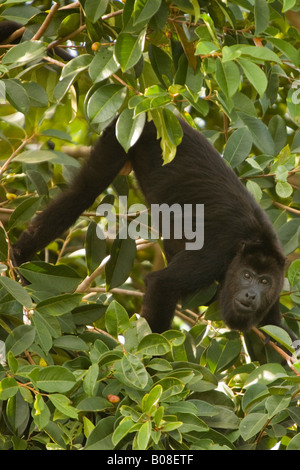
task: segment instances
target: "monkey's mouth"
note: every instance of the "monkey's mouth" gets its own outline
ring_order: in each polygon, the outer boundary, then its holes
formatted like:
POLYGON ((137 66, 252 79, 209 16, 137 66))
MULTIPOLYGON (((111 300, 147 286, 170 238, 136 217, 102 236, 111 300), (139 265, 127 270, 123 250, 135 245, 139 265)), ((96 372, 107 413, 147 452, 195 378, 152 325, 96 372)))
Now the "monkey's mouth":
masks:
POLYGON ((250 302, 242 301, 236 298, 235 301, 235 303, 239 312, 244 313, 250 313, 254 311, 253 304, 250 302))

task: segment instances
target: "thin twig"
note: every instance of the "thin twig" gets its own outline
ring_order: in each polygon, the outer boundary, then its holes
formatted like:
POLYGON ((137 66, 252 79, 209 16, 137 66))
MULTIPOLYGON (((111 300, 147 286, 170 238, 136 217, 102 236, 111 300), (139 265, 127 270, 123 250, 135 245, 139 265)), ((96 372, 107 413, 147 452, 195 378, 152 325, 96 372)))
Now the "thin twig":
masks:
POLYGON ((48 45, 47 50, 53 49, 62 43, 66 42, 66 41, 71 39, 75 37, 86 29, 86 25, 82 25, 74 31, 65 37, 52 42, 48 45))
POLYGON ((273 205, 274 205, 279 208, 283 209, 287 211, 295 214, 300 215, 300 210, 295 209, 291 207, 287 206, 275 201, 272 201, 273 205))
POLYGON ((142 95, 144 94, 135 89, 130 85, 128 84, 115 74, 114 74, 112 75, 115 80, 116 80, 124 86, 128 88, 130 90, 137 95, 142 95))
POLYGON ((69 4, 61 7, 60 9, 59 7, 60 12, 61 10, 74 9, 80 7, 80 2, 76 2, 69 4))
POLYGON ((43 59, 48 62, 54 65, 56 65, 62 68, 66 65, 64 63, 52 58, 53 57, 45 56, 44 55, 43 59))
POLYGON ((104 15, 100 18, 104 21, 108 19, 122 14, 123 13, 123 9, 119 10, 113 12, 106 15, 104 15))
MULTIPOLYGON (((292 363, 292 359, 290 355, 289 355, 281 348, 275 343, 269 339, 268 344, 284 358, 291 369, 297 376, 300 376, 300 375, 299 371, 295 368, 294 367, 292 363)), ((263 342, 266 342, 267 338, 258 328, 252 326, 252 330, 261 338, 263 342)))
MULTIPOLYGON (((15 39, 17 39, 21 36, 22 36, 26 29, 26 27, 21 27, 15 31, 4 41, 2 41, 2 44, 8 44, 12 43, 15 39)), ((12 46, 14 46, 13 44, 12 46)))
POLYGON ((108 291, 107 291, 105 287, 92 287, 87 290, 89 296, 92 293, 98 293, 115 294, 131 296, 136 297, 143 297, 144 293, 143 292, 120 288, 114 288, 108 291))
POLYGON ((48 14, 41 26, 36 33, 32 38, 32 40, 38 40, 42 37, 44 33, 47 29, 51 22, 53 17, 60 6, 58 3, 55 3, 48 14))
POLYGON ((36 137, 36 135, 34 134, 30 137, 25 139, 20 145, 5 162, 0 169, 0 176, 2 175, 7 168, 11 162, 16 156, 21 149, 29 143, 32 139, 36 137))

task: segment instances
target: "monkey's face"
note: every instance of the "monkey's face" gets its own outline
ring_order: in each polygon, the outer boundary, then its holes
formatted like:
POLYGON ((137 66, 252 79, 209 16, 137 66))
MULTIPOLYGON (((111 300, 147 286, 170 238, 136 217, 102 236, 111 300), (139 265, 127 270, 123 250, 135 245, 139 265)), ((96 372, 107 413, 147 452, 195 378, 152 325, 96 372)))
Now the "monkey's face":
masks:
POLYGON ((225 323, 232 329, 243 331, 247 331, 253 326, 258 325, 267 314, 278 298, 282 287, 282 270, 276 263, 275 259, 269 259, 266 263, 265 256, 263 259, 260 251, 256 255, 246 256, 239 254, 233 261, 227 271, 224 283, 222 287, 220 296, 221 312, 225 323))

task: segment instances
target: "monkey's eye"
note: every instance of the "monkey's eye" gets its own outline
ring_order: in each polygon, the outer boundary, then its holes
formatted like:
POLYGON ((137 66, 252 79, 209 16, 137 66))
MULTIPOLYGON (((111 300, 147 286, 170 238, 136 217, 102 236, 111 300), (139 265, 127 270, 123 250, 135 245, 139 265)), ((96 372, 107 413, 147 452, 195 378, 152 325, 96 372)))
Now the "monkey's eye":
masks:
POLYGON ((262 278, 261 281, 262 284, 267 285, 269 283, 268 279, 264 278, 262 278))
POLYGON ((245 279, 250 279, 251 277, 250 273, 248 272, 244 272, 243 276, 244 276, 245 279))

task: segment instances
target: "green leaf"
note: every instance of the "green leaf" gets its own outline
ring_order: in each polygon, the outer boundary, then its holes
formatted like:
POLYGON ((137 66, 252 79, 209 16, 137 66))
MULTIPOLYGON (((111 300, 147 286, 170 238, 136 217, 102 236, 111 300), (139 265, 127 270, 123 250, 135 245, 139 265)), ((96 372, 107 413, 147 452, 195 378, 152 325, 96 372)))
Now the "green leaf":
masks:
POLYGON ((58 151, 42 150, 32 150, 34 151, 29 150, 21 153, 14 160, 14 161, 31 164, 35 164, 39 163, 48 162, 55 164, 64 165, 69 165, 75 167, 79 167, 79 164, 77 160, 63 153, 58 151))
POLYGON ((216 79, 218 84, 220 88, 227 98, 231 98, 235 94, 239 87, 240 83, 240 72, 238 67, 234 61, 229 61, 223 62, 219 59, 217 59, 216 66, 216 79))
POLYGON ((41 313, 39 314, 46 314, 52 316, 60 316, 68 313, 75 308, 80 304, 82 298, 82 294, 64 294, 54 297, 50 297, 45 300, 38 303, 35 309, 41 313))
POLYGON ((59 25, 58 30, 57 32, 58 36, 63 37, 67 36, 75 31, 80 25, 80 14, 76 12, 77 13, 72 13, 63 18, 59 25))
POLYGON ((114 432, 112 437, 112 441, 115 447, 128 433, 129 433, 131 429, 135 424, 130 417, 125 417, 119 424, 116 428, 114 432))
POLYGON ((136 24, 142 23, 142 24, 150 20, 153 15, 157 12, 161 4, 161 0, 135 0, 133 12, 133 25, 138 25, 136 24))
POLYGON ((36 330, 37 337, 37 341, 41 346, 43 350, 46 354, 48 353, 52 346, 52 337, 48 327, 48 325, 43 316, 38 313, 40 312, 35 311, 33 316, 31 318, 32 323, 34 326, 36 330))
POLYGON ((294 349, 292 345, 292 341, 289 335, 283 328, 273 325, 267 325, 260 328, 268 335, 276 341, 281 344, 292 353, 294 352, 294 349))
POLYGON ((245 126, 234 131, 230 136, 226 144, 224 152, 224 159, 229 163, 232 168, 236 168, 240 164, 248 157, 252 147, 253 141, 250 131, 245 126))
POLYGON ((293 189, 291 185, 287 182, 277 182, 275 188, 277 195, 282 198, 287 198, 292 195, 293 191, 293 189))
MULTIPOLYGON (((163 431, 166 432, 171 432, 179 428, 183 425, 183 422, 181 421, 175 421, 171 422, 168 422, 163 425, 163 431)), ((184 428, 189 430, 189 431, 193 430, 194 431, 198 431, 202 432, 208 430, 208 427, 206 426, 202 426, 204 427, 200 430, 194 427, 196 426, 193 425, 189 427, 187 426, 184 428)), ((182 429, 181 427, 181 429, 180 432, 182 429)))
POLYGON ((279 364, 274 363, 270 363, 257 367, 254 371, 250 373, 245 382, 243 386, 247 387, 253 384, 258 383, 265 385, 269 385, 270 384, 279 378, 285 376, 285 371, 283 367, 279 364))
POLYGON ((25 289, 20 284, 13 280, 9 278, 2 276, 0 276, 0 285, 2 285, 6 291, 12 295, 14 299, 18 301, 21 305, 23 305, 28 308, 32 308, 32 302, 31 298, 25 289))
POLYGON ((270 393, 267 386, 263 384, 257 383, 256 383, 247 388, 244 395, 242 399, 242 407, 244 412, 248 412, 249 409, 258 402, 266 398, 270 393))
POLYGON ((173 79, 173 69, 174 65, 169 55, 157 46, 150 44, 148 53, 151 64, 156 75, 160 81, 165 87, 172 83, 173 79))
POLYGON ((116 337, 120 334, 130 326, 129 318, 127 313, 125 309, 116 301, 112 301, 108 307, 105 316, 105 323, 108 334, 109 332, 112 336, 116 337))
POLYGON ((35 398, 32 414, 34 421, 40 431, 42 429, 49 423, 51 414, 50 415, 50 411, 41 394, 37 394, 35 398))
POLYGON ((253 141, 257 148, 267 155, 274 155, 275 151, 275 147, 274 142, 268 128, 264 122, 259 119, 239 111, 239 115, 244 123, 248 128, 252 135, 253 141))
POLYGON ((161 385, 155 385, 149 393, 144 396, 142 402, 142 411, 148 413, 150 413, 153 406, 157 404, 162 394, 163 389, 162 389, 161 385))
POLYGON ((207 363, 210 369, 213 373, 217 373, 223 370, 236 360, 239 355, 241 351, 241 343, 239 337, 238 339, 227 341, 224 343, 220 341, 213 341, 210 345, 207 351, 207 363))
POLYGON ((161 402, 173 402, 179 400, 181 392, 183 391, 185 386, 183 382, 180 380, 174 377, 166 377, 162 379, 156 384, 160 384, 163 388, 163 393, 161 397, 161 402))
POLYGON ((78 411, 73 407, 71 405, 69 398, 64 395, 60 394, 49 394, 49 399, 55 407, 58 410, 65 415, 69 417, 74 419, 78 419, 78 411))
POLYGON ((284 165, 280 165, 276 168, 275 175, 276 181, 283 182, 285 182, 287 179, 289 174, 287 169, 284 165))
POLYGON ((246 186, 249 192, 253 195, 257 202, 261 202, 260 201, 262 197, 262 191, 260 187, 256 182, 252 180, 248 180, 246 184, 246 186))
POLYGON ((92 59, 91 55, 87 54, 82 54, 70 60, 64 67, 62 71, 60 80, 61 80, 69 75, 73 76, 75 72, 77 75, 82 72, 86 70, 90 65, 92 61, 92 59))
POLYGON ((87 105, 87 113, 89 118, 93 124, 103 123, 113 118, 116 113, 119 109, 124 101, 126 96, 126 88, 120 85, 112 84, 102 86, 95 91, 90 98, 87 105))
POLYGON ((64 97, 76 79, 78 75, 75 71, 73 74, 69 74, 65 77, 59 80, 55 87, 53 94, 54 99, 58 102, 60 102, 64 97))
POLYGON ((212 42, 208 41, 201 41, 197 44, 195 52, 196 55, 209 55, 219 50, 219 46, 212 42))
POLYGON ((99 0, 86 0, 84 4, 84 10, 88 19, 93 23, 97 22, 106 11, 108 3, 108 0, 101 0, 99 3, 99 0))
POLYGON ((71 138, 69 133, 62 131, 63 130, 54 129, 48 128, 50 129, 45 129, 45 130, 41 132, 41 134, 47 136, 59 139, 64 140, 68 142, 73 143, 72 138, 71 138))
POLYGON ((298 0, 283 0, 283 5, 282 12, 286 12, 288 10, 292 9, 295 5, 297 1, 298 0))
POLYGON ((11 398, 9 398, 6 406, 6 422, 16 435, 22 436, 28 424, 30 416, 28 403, 24 401, 23 397, 19 392, 11 398))
POLYGON ((39 372, 37 377, 36 384, 38 388, 45 391, 49 393, 64 393, 70 391, 77 381, 71 371, 66 368, 62 366, 55 365, 53 366, 49 366, 45 368, 41 368, 39 372))
POLYGON ((257 65, 249 60, 248 60, 240 58, 239 57, 238 62, 241 66, 247 78, 257 91, 261 97, 262 96, 266 90, 268 83, 267 77, 261 68, 257 65))
POLYGON ((289 59, 290 59, 293 64, 297 66, 299 61, 299 52, 293 45, 286 41, 282 39, 275 37, 267 37, 268 42, 272 43, 275 47, 279 50, 289 59))
MULTIPOLYGON (((176 416, 181 423, 180 428, 180 432, 185 433, 192 432, 194 431, 199 432, 208 431, 209 429, 207 425, 199 418, 196 416, 192 414, 191 415, 184 413, 177 412, 176 416)), ((167 425, 163 427, 165 432, 166 431, 168 425, 167 425)))
POLYGON ((131 272, 136 254, 136 247, 135 240, 130 238, 124 239, 116 238, 113 243, 111 251, 111 257, 106 265, 105 272, 106 270, 106 277, 107 291, 122 284, 126 281, 131 272))
POLYGON ((85 450, 111 450, 115 447, 112 442, 112 434, 114 430, 114 426, 115 416, 110 416, 104 418, 100 420, 90 434, 88 438, 86 443, 85 450))
POLYGON ((137 357, 132 354, 127 353, 119 362, 115 364, 115 375, 121 382, 134 388, 140 390, 144 390, 149 380, 149 376, 141 360, 137 357))
POLYGON ((300 433, 298 433, 291 439, 287 446, 286 450, 298 450, 299 452, 300 446, 300 433))
POLYGON ((271 119, 268 126, 273 139, 275 144, 275 150, 276 154, 278 154, 282 151, 286 144, 287 138, 287 133, 286 124, 284 120, 281 116, 277 115, 276 115, 271 118, 271 119))
POLYGON ((291 285, 291 286, 295 286, 300 280, 300 260, 294 260, 289 267, 288 272, 288 279, 291 285))
POLYGON ((227 46, 224 46, 222 49, 222 62, 225 63, 228 61, 232 61, 236 59, 241 56, 241 51, 239 50, 234 50, 227 46))
POLYGON ((180 346, 184 343, 186 339, 186 334, 185 336, 184 332, 176 330, 168 330, 162 333, 162 334, 168 341, 171 345, 171 346, 176 347, 180 346))
POLYGON ((140 136, 143 130, 146 119, 145 113, 140 114, 134 118, 134 110, 126 108, 122 112, 118 119, 116 126, 116 135, 119 142, 122 146, 126 152, 136 143, 140 136))
POLYGON ((89 349, 87 344, 82 339, 77 336, 73 335, 65 335, 54 339, 53 344, 55 347, 67 350, 76 351, 86 351, 89 349))
POLYGON ((86 394, 91 397, 93 396, 98 377, 99 372, 99 368, 98 364, 94 363, 89 368, 84 378, 83 385, 83 389, 86 394))
POLYGON ((265 31, 268 26, 269 22, 270 13, 269 12, 269 8, 268 4, 266 0, 255 0, 254 5, 255 27, 255 35, 258 36, 263 32, 265 31))
POLYGON ((263 413, 252 413, 243 418, 240 424, 240 431, 242 438, 246 441, 251 438, 253 437, 260 432, 268 421, 268 415, 263 413))
POLYGON ((119 65, 116 60, 114 56, 114 52, 112 48, 102 47, 97 53, 93 59, 89 67, 89 74, 94 83, 97 83, 104 80, 108 78, 113 74, 119 69, 119 65))
POLYGON ((99 265, 104 258, 106 254, 106 240, 102 239, 97 236, 97 224, 93 221, 91 221, 88 228, 86 235, 85 247, 87 267, 89 276, 99 265))
POLYGON ((12 351, 8 351, 7 355, 7 359, 8 365, 10 369, 13 373, 16 373, 18 369, 19 366, 18 361, 13 354, 12 351))
POLYGON ((18 80, 12 79, 8 79, 1 82, 5 87, 5 94, 7 99, 16 110, 24 114, 28 113, 30 105, 30 102, 28 94, 22 83, 18 80))
POLYGON ((43 262, 32 262, 24 264, 19 270, 21 274, 31 283, 36 283, 42 291, 43 290, 53 292, 64 292, 73 291, 78 285, 81 279, 77 275, 76 271, 69 267, 70 266, 58 265, 54 266, 43 262))
POLYGON ((282 411, 288 408, 289 405, 291 401, 291 396, 273 395, 269 397, 268 397, 265 404, 266 410, 267 410, 269 419, 270 419, 275 416, 282 411))
POLYGON ((7 351, 11 351, 14 356, 18 356, 30 347, 33 343, 36 335, 36 331, 34 327, 29 325, 20 325, 13 330, 6 339, 5 343, 7 351))
POLYGON ((137 36, 133 34, 124 32, 120 33, 117 39, 115 46, 115 57, 116 61, 120 64, 122 71, 125 72, 129 69, 136 65, 141 58, 144 46, 145 36, 145 31, 143 31, 137 36))
POLYGON ((171 346, 168 340, 161 335, 155 333, 151 333, 143 338, 140 342, 137 349, 138 352, 142 352, 145 355, 163 355, 171 350, 171 346))
POLYGON ((33 185, 37 192, 39 196, 44 196, 49 197, 49 192, 47 184, 40 172, 33 170, 27 170, 26 173, 30 181, 33 185))
POLYGON ((260 47, 243 44, 235 44, 237 45, 230 46, 231 54, 236 54, 237 52, 244 56, 249 57, 254 61, 260 62, 263 61, 269 61, 277 63, 281 63, 281 61, 277 55, 272 51, 266 47, 260 47))
POLYGON ((84 304, 72 310, 72 316, 73 320, 76 325, 87 325, 91 324, 95 322, 102 317, 105 313, 107 308, 105 305, 95 304, 84 304))
POLYGON ((183 131, 178 119, 173 112, 168 109, 164 108, 162 111, 162 115, 166 132, 170 141, 172 145, 178 146, 181 142, 183 137, 183 131))
POLYGON ((95 397, 85 398, 78 403, 76 407, 79 411, 88 412, 98 412, 112 407, 112 404, 107 400, 102 397, 95 397))
POLYGON ((39 197, 31 197, 27 199, 26 199, 20 203, 11 216, 9 222, 9 228, 11 229, 17 225, 19 225, 31 219, 32 217, 36 212, 39 208, 41 203, 41 198, 39 197))
POLYGON ((21 66, 34 61, 43 57, 46 53, 46 46, 43 42, 37 41, 24 41, 10 49, 2 59, 2 65, 8 65, 12 64, 13 65, 9 68, 21 66))
POLYGON ((19 388, 18 384, 14 378, 10 377, 7 377, 0 381, 0 400, 6 400, 11 397, 13 397, 17 393, 19 388))
POLYGON ((149 421, 144 422, 138 432, 137 437, 137 448, 140 450, 146 450, 151 436, 151 421, 147 420, 149 421))

